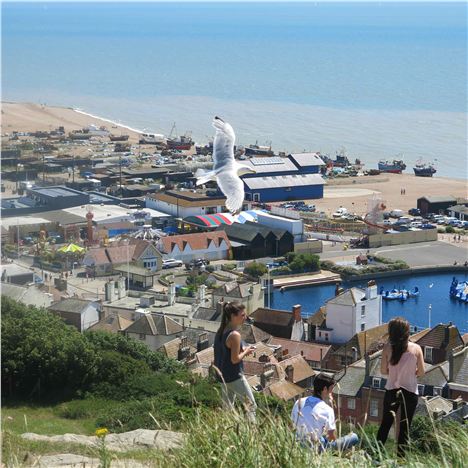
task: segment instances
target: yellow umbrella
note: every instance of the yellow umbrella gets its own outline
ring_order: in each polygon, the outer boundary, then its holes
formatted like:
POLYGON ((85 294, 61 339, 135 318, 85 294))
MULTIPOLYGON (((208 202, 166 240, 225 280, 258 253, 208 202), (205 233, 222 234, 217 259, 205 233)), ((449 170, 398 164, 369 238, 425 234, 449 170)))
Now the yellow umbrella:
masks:
POLYGON ((70 245, 64 246, 59 249, 58 248, 58 252, 65 253, 80 253, 84 251, 85 249, 75 244, 71 243, 70 245))

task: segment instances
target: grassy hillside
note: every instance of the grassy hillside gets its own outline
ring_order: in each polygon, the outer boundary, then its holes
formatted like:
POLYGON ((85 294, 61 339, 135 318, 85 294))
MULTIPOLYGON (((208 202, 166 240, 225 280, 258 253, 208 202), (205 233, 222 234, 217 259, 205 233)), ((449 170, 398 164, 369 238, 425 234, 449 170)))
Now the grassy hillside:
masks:
MULTIPOLYGON (((355 451, 343 454, 335 453, 317 454, 301 447, 296 441, 287 416, 281 408, 279 412, 265 407, 259 411, 259 420, 257 426, 250 426, 242 414, 224 412, 220 410, 198 411, 195 418, 181 418, 181 425, 189 436, 187 445, 182 450, 166 453, 153 450, 135 451, 122 454, 108 453, 111 459, 131 459, 147 462, 148 466, 163 467, 262 467, 287 467, 296 468, 316 466, 326 467, 347 466, 393 466, 402 465, 412 467, 466 467, 466 448, 468 444, 468 434, 466 429, 459 425, 440 425, 423 418, 416 425, 415 442, 405 461, 396 459, 393 446, 389 443, 387 451, 379 451, 372 435, 373 429, 357 430, 362 440, 361 446, 355 451)), ((76 418, 64 417, 64 404, 45 407, 7 407, 3 409, 2 419, 3 437, 3 461, 9 466, 21 466, 26 456, 59 453, 75 453, 100 458, 97 450, 71 444, 55 444, 25 441, 18 436, 27 431, 50 435, 71 432, 90 435, 94 433, 95 419, 89 416, 76 418)), ((163 421, 154 421, 152 429, 171 427, 163 421)), ((99 404, 106 406, 110 404, 102 399, 99 403, 91 403, 97 411, 99 404)))

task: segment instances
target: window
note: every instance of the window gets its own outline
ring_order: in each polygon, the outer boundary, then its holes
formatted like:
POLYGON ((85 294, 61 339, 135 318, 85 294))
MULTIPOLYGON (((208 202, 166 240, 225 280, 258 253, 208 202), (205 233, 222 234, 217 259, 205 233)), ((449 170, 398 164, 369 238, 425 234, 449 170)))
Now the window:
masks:
POLYGON ((139 335, 139 339, 141 340, 145 340, 145 336, 147 335, 143 334, 140 333, 139 335))
POLYGON ((381 380, 381 379, 377 377, 373 377, 372 380, 372 387, 376 388, 380 388, 381 380))
POLYGON ((287 192, 289 192, 293 189, 290 187, 289 187, 285 188, 286 193, 287 192))
POLYGON ((329 335, 327 334, 325 334, 325 341, 329 341, 329 335))
POLYGON ((356 400, 353 398, 348 398, 347 401, 347 408, 353 410, 355 410, 356 404, 356 400))
POLYGON ((432 362, 433 360, 433 348, 428 346, 427 345, 424 349, 424 357, 425 361, 432 362))
POLYGON ((362 323, 361 326, 361 331, 365 331, 365 323, 362 323))
POLYGON ((365 317, 365 305, 362 305, 361 308, 361 317, 365 317))
POLYGON ((321 339, 322 335, 322 332, 319 332, 319 336, 321 339))
POLYGON ((434 386, 433 389, 433 396, 441 396, 442 392, 442 387, 436 386, 434 386))
POLYGON ((418 384, 417 389, 418 387, 418 394, 421 396, 425 395, 424 394, 425 389, 425 385, 421 384, 418 384))
POLYGON ((370 416, 373 417, 378 417, 379 415, 379 401, 376 399, 371 399, 370 402, 370 416))
POLYGON ((253 196, 253 201, 255 202, 259 202, 260 200, 260 193, 254 193, 253 196))

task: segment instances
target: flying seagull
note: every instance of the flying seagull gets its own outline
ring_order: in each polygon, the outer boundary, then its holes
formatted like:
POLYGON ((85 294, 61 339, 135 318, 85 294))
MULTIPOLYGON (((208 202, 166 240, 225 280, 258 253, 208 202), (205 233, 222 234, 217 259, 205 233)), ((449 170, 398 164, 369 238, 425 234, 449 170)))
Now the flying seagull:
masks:
POLYGON ((213 125, 216 130, 213 146, 213 170, 207 172, 200 169, 196 172, 197 180, 196 185, 202 185, 212 180, 216 181, 219 188, 227 198, 226 205, 231 214, 236 215, 241 211, 244 199, 244 187, 243 182, 239 176, 249 173, 257 172, 245 164, 239 164, 234 157, 234 150, 235 134, 230 124, 216 116, 213 121, 213 125))

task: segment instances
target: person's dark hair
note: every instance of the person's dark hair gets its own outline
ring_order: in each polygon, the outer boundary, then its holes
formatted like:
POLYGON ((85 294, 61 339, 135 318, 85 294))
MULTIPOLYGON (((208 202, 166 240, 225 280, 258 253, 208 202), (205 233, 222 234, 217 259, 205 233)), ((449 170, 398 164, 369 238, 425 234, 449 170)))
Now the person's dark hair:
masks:
POLYGON ((231 319, 232 315, 236 315, 240 312, 245 309, 245 305, 239 302, 226 302, 223 306, 222 318, 220 326, 217 332, 218 335, 222 335, 227 325, 231 319))
POLYGON ((315 377, 313 385, 314 389, 314 396, 321 398, 321 394, 324 388, 328 388, 336 383, 336 382, 333 378, 328 376, 324 374, 320 374, 315 377))
POLYGON ((410 334, 410 326, 407 320, 401 317, 398 317, 391 319, 388 325, 389 340, 391 347, 392 351, 390 360, 390 364, 397 365, 403 353, 407 350, 408 346, 408 342, 410 334))

